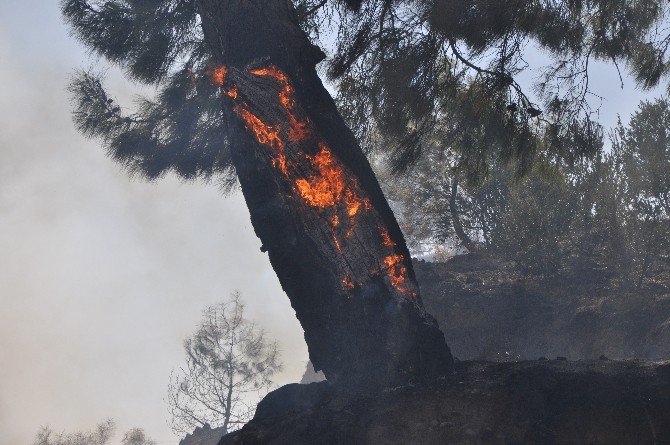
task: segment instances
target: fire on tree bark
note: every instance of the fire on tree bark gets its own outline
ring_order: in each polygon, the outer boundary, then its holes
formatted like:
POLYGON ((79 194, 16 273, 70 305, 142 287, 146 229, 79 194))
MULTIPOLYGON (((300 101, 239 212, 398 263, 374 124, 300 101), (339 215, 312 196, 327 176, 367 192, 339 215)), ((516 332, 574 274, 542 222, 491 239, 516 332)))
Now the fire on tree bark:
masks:
POLYGON ((250 0, 244 1, 196 0, 204 34, 217 63, 208 73, 212 81, 221 87, 232 146, 233 160, 255 229, 304 330, 311 361, 332 381, 359 386, 386 385, 429 377, 449 370, 453 361, 443 336, 433 318, 425 312, 404 238, 362 150, 338 113, 334 102, 318 77, 315 66, 325 57, 296 24, 290 2, 285 0, 250 0))

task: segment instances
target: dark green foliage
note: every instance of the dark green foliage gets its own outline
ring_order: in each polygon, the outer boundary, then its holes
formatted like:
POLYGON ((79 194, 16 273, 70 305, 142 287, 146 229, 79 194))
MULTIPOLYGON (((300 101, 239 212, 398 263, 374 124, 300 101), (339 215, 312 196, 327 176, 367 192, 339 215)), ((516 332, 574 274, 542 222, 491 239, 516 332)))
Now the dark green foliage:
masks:
POLYGON ((431 147, 428 153, 420 158, 415 165, 402 174, 389 174, 382 168, 379 175, 392 202, 395 206, 409 245, 417 252, 430 251, 437 245, 452 244, 468 249, 468 244, 472 243, 487 246, 491 244, 494 233, 500 225, 500 218, 505 212, 511 177, 505 170, 495 165, 487 179, 475 185, 467 179, 468 168, 461 170, 458 159, 450 156, 451 150, 439 151, 431 147))
POLYGON ((436 128, 443 125, 444 115, 457 115, 477 134, 480 127, 487 127, 488 134, 479 141, 465 141, 464 152, 472 143, 481 154, 480 160, 471 164, 476 174, 486 176, 488 164, 481 159, 493 160, 492 154, 515 166, 519 173, 527 173, 538 156, 572 164, 582 158, 595 155, 600 147, 601 129, 593 119, 594 113, 589 104, 589 63, 593 59, 628 67, 643 88, 653 87, 667 72, 668 29, 662 27, 669 4, 660 0, 574 0, 553 1, 521 0, 367 0, 357 15, 344 12, 338 40, 338 50, 330 66, 330 76, 340 81, 340 102, 352 126, 369 145, 393 150, 392 160, 395 169, 407 168, 424 151, 436 128), (529 47, 542 48, 550 59, 549 66, 540 70, 536 98, 515 80, 528 66, 524 56, 529 47))
MULTIPOLYGON (((663 21, 668 5, 660 0, 501 0, 294 0, 296 16, 305 29, 315 37, 337 26, 336 53, 327 63, 329 75, 338 84, 340 108, 367 149, 384 152, 396 171, 409 167, 435 146, 432 140, 441 139, 440 150, 450 149, 464 182, 480 183, 486 179, 495 163, 512 165, 517 176, 528 173, 537 159, 570 166, 599 152, 602 132, 588 103, 588 64, 593 59, 609 61, 630 68, 643 88, 654 86, 668 73, 666 51, 669 39, 663 21), (546 50, 552 64, 541 72, 537 95, 533 96, 515 80, 527 66, 524 56, 529 45, 546 50)), ((217 93, 199 81, 211 62, 193 0, 62 0, 62 11, 74 34, 95 53, 122 67, 130 79, 155 86, 160 91, 157 99, 141 101, 132 117, 105 107, 103 89, 95 87, 90 74, 74 80, 79 109, 75 111, 78 125, 86 134, 103 138, 111 155, 135 172, 154 178, 170 170, 188 178, 223 174, 227 183, 231 177, 225 133, 217 110, 217 93)))
POLYGON ((62 4, 62 11, 76 36, 92 50, 124 68, 130 77, 145 83, 157 83, 164 79, 176 65, 190 58, 199 59, 204 56, 202 48, 202 38, 193 1, 187 0, 110 0, 106 1, 64 0, 62 4))
POLYGON ((620 123, 615 132, 612 157, 612 164, 618 180, 618 198, 620 202, 620 218, 624 220, 626 237, 631 253, 631 265, 638 278, 638 285, 641 285, 644 279, 653 274, 654 267, 661 261, 667 262, 670 252, 670 104, 667 99, 660 99, 654 102, 644 102, 633 116, 627 128, 620 123))
POLYGON ((670 104, 667 99, 661 99, 654 102, 644 102, 631 120, 628 126, 623 126, 620 122, 617 128, 613 151, 622 176, 626 178, 629 185, 626 190, 627 196, 631 203, 640 213, 651 217, 670 216, 670 162, 670 104))
MULTIPOLYGON (((460 220, 466 235, 483 250, 512 260, 523 274, 568 280, 574 284, 594 284, 605 283, 636 288, 652 282, 656 273, 669 265, 670 251, 670 102, 662 98, 654 102, 643 102, 627 127, 620 123, 614 134, 612 152, 569 165, 558 165, 539 159, 528 174, 521 178, 515 177, 510 168, 494 163, 489 176, 481 184, 464 181, 455 158, 427 156, 398 180, 389 179, 387 188, 398 209, 410 244, 416 249, 442 243, 463 246, 463 235, 456 230, 455 217, 460 220), (451 201, 452 181, 460 181, 457 198, 451 201)), ((439 151, 432 146, 431 153, 439 151)))
POLYGON ((546 275, 554 275, 561 270, 561 262, 564 257, 561 244, 570 230, 570 223, 573 218, 575 210, 570 198, 566 179, 558 169, 544 165, 538 165, 533 172, 511 188, 506 198, 506 211, 500 217, 500 226, 496 228, 492 241, 494 248, 515 259, 520 269, 525 273, 536 273, 546 275))
POLYGON ((150 179, 159 177, 168 171, 173 171, 185 179, 200 177, 208 178, 216 174, 226 187, 235 183, 227 148, 227 142, 217 89, 205 78, 195 76, 190 70, 182 70, 172 75, 162 84, 155 100, 142 99, 137 102, 138 112, 124 116, 121 109, 104 90, 99 76, 89 72, 80 72, 69 86, 76 104, 74 119, 79 130, 86 136, 102 138, 111 157, 120 163, 132 173, 140 174, 150 179))
POLYGON ((78 72, 69 86, 75 102, 74 120, 79 130, 86 136, 101 138, 111 156, 131 172, 153 179, 172 171, 186 179, 217 177, 227 188, 235 182, 230 161, 219 92, 203 75, 209 64, 209 55, 200 30, 193 2, 186 0, 167 1, 163 0, 140 1, 120 0, 99 1, 67 0, 62 3, 62 10, 74 33, 93 51, 122 67, 130 78, 157 87, 155 99, 142 98, 137 101, 134 113, 124 114, 120 106, 114 102, 103 88, 101 76, 88 72, 78 72))
MULTIPOLYGON (((74 119, 78 128, 85 136, 101 138, 111 157, 131 172, 153 180, 171 171, 185 179, 215 177, 227 189, 236 183, 228 148, 228 140, 221 109, 220 93, 205 76, 206 70, 212 66, 209 50, 204 40, 194 2, 190 0, 62 0, 62 11, 74 34, 94 53, 121 67, 129 79, 156 87, 154 99, 140 98, 129 113, 112 99, 102 86, 103 76, 83 71, 76 73, 69 88, 75 103, 74 119)), ((315 0, 296 0, 296 10, 306 28, 316 34, 323 19, 316 14, 326 3, 315 0)))

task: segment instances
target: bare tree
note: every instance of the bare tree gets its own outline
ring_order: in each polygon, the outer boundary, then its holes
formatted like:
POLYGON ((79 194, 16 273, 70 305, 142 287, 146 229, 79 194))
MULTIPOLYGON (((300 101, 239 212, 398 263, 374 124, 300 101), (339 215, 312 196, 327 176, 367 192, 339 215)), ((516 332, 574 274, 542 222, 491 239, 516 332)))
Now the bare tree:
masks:
POLYGON ((255 402, 270 389, 273 377, 281 368, 280 357, 276 342, 267 340, 264 331, 244 318, 244 305, 238 292, 233 292, 229 301, 209 307, 203 312, 203 318, 195 334, 184 342, 187 363, 172 375, 168 390, 168 399, 172 430, 178 433, 191 432, 195 427, 209 425, 222 428, 227 432, 248 421, 253 413, 255 402))
MULTIPOLYGON (((107 419, 97 425, 93 431, 87 432, 63 433, 55 433, 50 426, 42 427, 37 434, 35 439, 32 445, 108 445, 110 440, 114 435, 116 427, 113 419, 107 419)), ((148 437, 142 428, 133 428, 125 434, 122 440, 122 445, 157 445, 157 442, 148 437)))
POLYGON ((67 434, 65 433, 56 433, 48 426, 41 428, 32 445, 107 445, 114 433, 115 427, 113 420, 107 419, 96 426, 95 430, 90 432, 79 432, 67 434))
POLYGON ((122 445, 157 445, 157 442, 147 436, 143 429, 139 428, 133 428, 125 434, 122 441, 122 445))

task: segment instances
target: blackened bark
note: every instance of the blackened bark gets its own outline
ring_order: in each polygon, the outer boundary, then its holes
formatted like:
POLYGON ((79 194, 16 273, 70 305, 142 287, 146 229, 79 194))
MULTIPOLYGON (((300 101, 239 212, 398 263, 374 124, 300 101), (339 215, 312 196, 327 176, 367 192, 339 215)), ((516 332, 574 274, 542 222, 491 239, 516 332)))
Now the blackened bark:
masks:
POLYGON ((296 24, 291 2, 286 0, 196 0, 204 33, 219 66, 225 66, 225 76, 220 77, 230 132, 233 160, 255 229, 304 330, 311 360, 317 370, 323 370, 329 380, 355 386, 387 385, 431 377, 449 370, 454 362, 435 320, 423 309, 409 253, 399 227, 370 166, 355 138, 338 113, 334 102, 317 75, 315 66, 324 57, 296 24), (332 205, 317 205, 309 201, 298 187, 300 181, 317 183, 324 178, 330 180, 343 179, 345 186, 333 196, 341 200, 332 205), (267 131, 277 131, 270 138, 251 128, 255 122, 267 131), (294 136, 288 131, 300 125, 306 128, 304 135, 294 136), (328 172, 323 173, 317 161, 325 159, 328 172))

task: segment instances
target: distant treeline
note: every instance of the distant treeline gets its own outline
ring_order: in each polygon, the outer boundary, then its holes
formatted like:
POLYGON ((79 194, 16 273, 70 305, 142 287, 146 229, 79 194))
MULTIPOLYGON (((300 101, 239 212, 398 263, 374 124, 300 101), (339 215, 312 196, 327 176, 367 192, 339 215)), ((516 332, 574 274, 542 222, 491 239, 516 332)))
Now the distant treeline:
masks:
POLYGON ((386 175, 385 182, 400 215, 404 230, 412 246, 419 251, 445 245, 459 247, 465 251, 480 251, 493 253, 514 261, 521 273, 594 282, 600 281, 638 288, 658 270, 667 268, 669 262, 670 232, 670 104, 666 98, 652 102, 643 102, 625 126, 621 121, 609 137, 612 146, 601 149, 596 155, 572 163, 558 162, 549 158, 537 159, 529 173, 522 177, 499 162, 492 161, 488 173, 480 178, 468 177, 460 167, 460 159, 449 150, 433 150, 404 175, 386 175))

